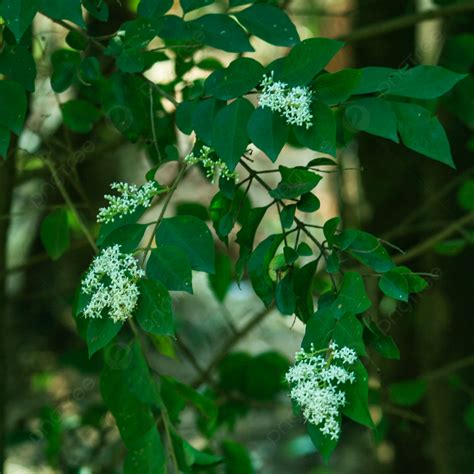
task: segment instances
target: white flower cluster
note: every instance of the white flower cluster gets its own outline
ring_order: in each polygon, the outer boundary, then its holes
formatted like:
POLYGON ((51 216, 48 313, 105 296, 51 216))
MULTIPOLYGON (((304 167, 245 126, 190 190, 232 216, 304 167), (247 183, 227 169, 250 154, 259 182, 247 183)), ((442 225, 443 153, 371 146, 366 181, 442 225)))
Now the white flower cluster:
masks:
POLYGON ((93 296, 82 314, 87 318, 102 318, 105 310, 114 322, 125 321, 130 317, 138 301, 139 291, 137 281, 145 275, 144 271, 140 268, 136 259, 130 254, 121 253, 119 244, 103 250, 93 261, 89 270, 82 283, 82 293, 93 296))
POLYGON ((357 359, 357 354, 351 349, 347 347, 339 348, 334 342, 329 345, 330 355, 328 359, 323 355, 326 351, 315 351, 312 346, 310 352, 306 352, 302 348, 295 356, 296 363, 287 371, 286 380, 291 385, 290 396, 300 407, 306 421, 318 427, 322 433, 334 440, 338 440, 340 433, 339 417, 341 408, 346 404, 345 392, 338 386, 347 383, 354 383, 356 374, 343 366, 353 364, 357 359), (343 365, 338 365, 337 361, 343 365))
POLYGON ((136 210, 138 206, 148 207, 151 203, 152 199, 160 192, 160 186, 154 181, 148 181, 147 183, 139 187, 133 184, 129 184, 124 182, 115 182, 111 184, 111 188, 119 193, 119 195, 105 195, 104 197, 109 202, 108 207, 100 208, 97 217, 97 222, 102 223, 107 223, 113 221, 115 217, 132 213, 136 210))
POLYGON ((198 156, 194 155, 192 152, 184 158, 186 164, 193 165, 201 162, 205 170, 206 176, 213 184, 220 176, 228 180, 239 180, 236 171, 230 171, 227 165, 221 160, 216 161, 210 158, 210 154, 212 153, 212 148, 203 145, 198 156))
POLYGON ((274 80, 272 71, 271 75, 264 75, 263 81, 261 82, 262 92, 259 97, 259 107, 269 107, 272 111, 281 113, 285 117, 287 124, 294 124, 300 127, 304 125, 309 129, 312 125, 313 116, 311 110, 312 94, 309 88, 300 86, 290 87, 284 82, 274 80))

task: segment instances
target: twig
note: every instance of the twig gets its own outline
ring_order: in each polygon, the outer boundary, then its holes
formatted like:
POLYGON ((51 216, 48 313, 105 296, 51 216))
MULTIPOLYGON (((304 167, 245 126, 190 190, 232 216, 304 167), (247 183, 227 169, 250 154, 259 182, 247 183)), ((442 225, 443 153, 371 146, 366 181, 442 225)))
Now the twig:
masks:
POLYGON ((474 211, 457 220, 441 231, 435 234, 426 240, 406 251, 405 254, 394 256, 393 261, 398 264, 408 261, 428 251, 438 243, 446 239, 457 232, 465 226, 474 222, 474 211))
POLYGON ((67 205, 71 210, 77 220, 78 224, 87 240, 96 253, 99 251, 94 240, 89 230, 86 225, 83 221, 63 184, 60 179, 57 173, 56 169, 54 165, 50 160, 51 159, 46 158, 45 161, 51 172, 54 181, 59 191, 67 205))
POLYGON ((447 195, 462 182, 467 178, 474 174, 474 167, 470 167, 450 181, 442 188, 433 193, 428 200, 425 201, 422 205, 418 207, 399 224, 395 227, 387 232, 383 236, 384 239, 390 239, 398 235, 403 234, 405 228, 409 226, 421 216, 425 212, 447 195))
POLYGON ((267 317, 274 308, 272 304, 271 306, 264 308, 261 312, 256 315, 236 333, 231 336, 225 344, 223 348, 218 352, 204 370, 203 374, 191 384, 194 388, 198 387, 208 379, 213 371, 222 361, 228 354, 233 347, 267 317))
POLYGON ((427 373, 423 374, 418 378, 420 378, 428 380, 432 380, 445 377, 453 373, 463 369, 474 365, 474 354, 463 358, 427 373))
POLYGON ((451 5, 437 9, 433 9, 396 18, 383 22, 363 27, 348 34, 337 38, 350 43, 366 40, 412 26, 418 23, 438 18, 445 18, 454 15, 474 11, 474 1, 466 1, 468 2, 451 5))
POLYGON ((384 404, 382 407, 383 411, 387 413, 416 423, 423 424, 425 423, 425 419, 423 417, 416 414, 411 411, 389 404, 384 404))

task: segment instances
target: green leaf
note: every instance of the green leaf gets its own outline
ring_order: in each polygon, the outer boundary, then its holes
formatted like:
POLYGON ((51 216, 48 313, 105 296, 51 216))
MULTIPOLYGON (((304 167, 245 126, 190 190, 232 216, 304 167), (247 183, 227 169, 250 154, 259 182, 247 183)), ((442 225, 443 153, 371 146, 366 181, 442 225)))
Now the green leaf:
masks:
POLYGON ((379 288, 385 295, 400 301, 404 301, 407 302, 409 298, 409 289, 407 280, 405 276, 394 270, 391 270, 383 275, 379 281, 379 288))
POLYGON ((207 14, 187 23, 202 36, 202 42, 208 45, 221 50, 229 52, 252 52, 254 49, 249 42, 245 31, 239 26, 237 22, 228 16, 223 14, 207 14))
POLYGON ((333 313, 330 307, 323 308, 318 308, 318 311, 311 316, 307 322, 305 334, 302 343, 302 347, 307 351, 309 351, 313 345, 315 350, 327 349, 332 337, 332 335, 336 321, 333 313))
POLYGON ((252 34, 271 44, 278 46, 292 46, 299 42, 299 35, 294 25, 285 12, 281 9, 271 5, 261 3, 257 3, 235 14, 238 21, 252 34))
POLYGON ((474 210, 474 179, 468 179, 463 183, 459 189, 457 197, 459 205, 464 209, 470 211, 474 210))
POLYGON ((252 114, 249 119, 247 127, 247 132, 250 140, 268 156, 272 162, 276 161, 288 138, 290 129, 285 120, 278 114, 274 114, 268 107, 262 108, 258 107, 252 114))
POLYGON ((191 134, 193 130, 193 114, 198 104, 194 101, 189 101, 185 100, 179 104, 176 113, 176 125, 181 131, 187 135, 191 134))
POLYGON ((335 157, 336 151, 336 123, 334 115, 331 109, 321 101, 315 100, 311 106, 313 117, 313 123, 311 127, 307 128, 299 126, 293 126, 296 138, 301 145, 316 151, 329 154, 335 157))
POLYGON ((87 344, 90 357, 98 351, 106 346, 120 331, 123 325, 123 322, 114 322, 109 316, 104 318, 100 318, 90 319, 87 326, 87 344))
POLYGON ((238 58, 230 63, 228 67, 214 71, 206 80, 205 85, 205 91, 206 95, 210 95, 222 100, 229 100, 244 95, 255 87, 261 80, 264 70, 263 66, 258 62, 250 58, 238 58))
POLYGON ((133 253, 138 247, 148 226, 141 224, 129 224, 120 227, 114 230, 107 235, 102 246, 107 247, 118 244, 121 248, 121 252, 126 253, 133 253))
POLYGON ((39 10, 45 15, 56 20, 68 20, 81 27, 86 27, 82 16, 81 1, 79 0, 39 0, 39 10))
POLYGON ((277 352, 273 351, 268 351, 257 355, 246 365, 243 380, 244 385, 243 392, 248 398, 256 400, 271 400, 280 392, 285 388, 284 376, 289 367, 288 359, 277 352))
MULTIPOLYGON (((226 440, 222 442, 222 448, 225 460, 226 469, 225 474, 255 474, 255 470, 253 466, 251 456, 245 446, 234 441, 226 440)), ((234 0, 235 4, 236 0, 234 0)), ((231 1, 232 6, 232 0, 231 1)))
POLYGON ((152 250, 146 268, 146 272, 149 278, 162 282, 167 289, 171 291, 184 291, 193 294, 192 281, 192 270, 190 261, 186 253, 179 247, 171 245, 164 245, 158 244, 157 248, 152 250))
POLYGON ((332 166, 336 167, 338 166, 337 162, 330 158, 324 157, 320 157, 322 158, 317 158, 310 160, 306 166, 306 167, 310 168, 311 167, 328 166, 332 166))
POLYGON ((69 88, 72 84, 80 67, 81 59, 80 53, 73 51, 62 49, 64 50, 58 50, 53 53, 51 57, 51 61, 53 66, 53 72, 51 78, 51 85, 53 90, 59 93, 64 91, 69 88))
POLYGON ((296 205, 292 204, 293 205, 288 205, 283 208, 280 213, 280 220, 282 225, 284 229, 288 229, 292 227, 294 220, 296 209, 296 205))
POLYGON ((276 252, 283 239, 283 234, 275 234, 268 237, 259 244, 252 253, 248 262, 248 272, 255 292, 267 307, 271 304, 274 294, 274 283, 269 274, 269 269, 270 263, 274 257, 276 252))
POLYGON ((74 49, 78 51, 83 51, 87 48, 88 44, 88 39, 82 35, 77 31, 70 31, 67 35, 65 39, 67 45, 73 49, 74 49))
POLYGON ((141 72, 145 69, 145 61, 144 56, 142 52, 139 48, 129 48, 123 50, 117 58, 117 67, 123 72, 129 73, 131 74, 141 72))
POLYGON ((291 199, 296 198, 310 191, 318 184, 322 177, 301 167, 291 168, 280 166, 279 169, 281 176, 281 180, 277 187, 268 193, 275 199, 291 199))
POLYGON ((9 0, 7 1, 3 1, 0 5, 0 15, 6 22, 9 28, 15 36, 17 43, 19 43, 27 29, 29 28, 38 10, 38 0, 9 0))
POLYGON ((426 156, 454 168, 450 147, 446 134, 442 126, 436 117, 431 115, 428 110, 415 104, 397 103, 391 103, 394 109, 397 117, 398 128, 403 142, 405 146, 426 156))
POLYGON ((365 345, 363 341, 363 326, 357 317, 352 314, 346 314, 336 322, 332 338, 340 346, 345 346, 354 350, 360 356, 366 355, 365 345))
POLYGON ((211 422, 215 422, 218 414, 217 406, 213 400, 195 390, 190 386, 184 384, 169 376, 161 376, 162 386, 161 388, 168 392, 169 395, 183 398, 197 409, 203 417, 208 418, 211 422))
POLYGON ((379 328, 376 323, 369 322, 367 326, 369 330, 368 334, 368 338, 371 345, 384 357, 388 359, 399 360, 400 358, 400 352, 397 346, 392 337, 383 333, 379 328))
POLYGON ((437 98, 450 90, 454 85, 467 76, 466 74, 458 74, 439 66, 421 65, 413 68, 397 71, 397 73, 392 75, 386 93, 392 95, 428 100, 437 98))
POLYGON ((389 139, 397 143, 399 142, 397 131, 397 118, 390 103, 380 98, 366 98, 353 101, 344 109, 344 119, 348 126, 358 131, 363 131, 378 136, 389 139))
POLYGON ((362 231, 351 229, 343 231, 335 236, 334 243, 337 247, 346 252, 354 258, 377 272, 384 273, 392 269, 394 265, 388 253, 377 238, 370 234, 362 231))
POLYGON ((2 126, 0 126, 0 157, 2 157, 6 159, 8 155, 8 151, 10 140, 10 131, 6 128, 2 126))
MULTIPOLYGON (((116 357, 106 358, 106 363, 101 374, 100 383, 101 391, 104 402, 115 418, 122 439, 126 447, 131 451, 138 450, 147 445, 146 436, 156 424, 148 403, 143 402, 138 393, 151 394, 151 383, 149 374, 143 366, 135 359, 143 357, 138 348, 134 344, 123 349, 125 353, 119 361, 116 357)), ((155 459, 159 459, 159 452, 155 459)), ((122 349, 118 347, 114 349, 122 349)))
POLYGON ((333 247, 335 239, 337 229, 341 221, 340 217, 336 216, 336 217, 330 219, 324 223, 323 230, 324 235, 329 246, 329 247, 333 247))
POLYGON ((214 121, 212 140, 212 146, 220 157, 227 165, 231 170, 235 169, 241 157, 245 152, 249 143, 249 139, 246 131, 248 121, 254 109, 253 105, 247 99, 239 98, 219 111, 214 121))
POLYGON ((214 273, 215 263, 215 251, 213 238, 206 224, 201 220, 193 216, 184 216, 183 215, 163 219, 156 232, 156 240, 159 245, 172 245, 178 247, 188 256, 191 266, 195 270, 210 273, 214 273))
POLYGON ((90 85, 98 81, 101 77, 100 65, 98 59, 92 56, 87 56, 82 60, 79 73, 82 80, 87 82, 90 85))
POLYGON ((43 244, 49 256, 54 260, 59 259, 68 249, 70 245, 70 238, 67 213, 65 209, 57 209, 46 216, 41 223, 40 236, 43 244))
POLYGON ((360 82, 353 92, 353 94, 364 94, 383 91, 388 89, 391 82, 391 78, 396 76, 400 71, 391 68, 381 67, 368 67, 360 69, 362 76, 360 82))
POLYGON ((185 14, 193 10, 201 8, 210 5, 214 3, 214 0, 180 0, 180 4, 185 14))
POLYGON ((27 106, 26 94, 22 86, 16 82, 6 80, 2 80, 0 83, 0 104, 2 104, 0 111, 0 126, 3 126, 17 135, 21 134, 25 118, 27 106))
POLYGON ((232 262, 228 255, 221 253, 216 253, 216 269, 215 273, 209 275, 209 284, 217 300, 223 302, 228 291, 232 283, 233 277, 233 271, 232 262))
POLYGON ((161 0, 157 2, 156 0, 141 0, 137 10, 138 14, 145 17, 152 17, 161 16, 165 14, 169 10, 170 10, 173 5, 173 0, 161 0))
POLYGON ((145 210, 143 206, 139 206, 135 211, 130 214, 122 215, 115 217, 115 219, 109 223, 105 223, 100 226, 99 233, 97 239, 97 245, 101 247, 104 245, 108 236, 117 230, 125 226, 128 226, 136 223, 143 214, 145 210))
POLYGON ((367 371, 364 366, 360 361, 357 361, 352 369, 355 373, 355 382, 346 384, 346 404, 343 409, 343 414, 350 418, 354 421, 370 428, 374 427, 368 407, 368 376, 367 371))
POLYGON ((392 402, 398 405, 410 407, 417 404, 423 397, 427 389, 427 382, 421 379, 415 379, 391 384, 389 387, 389 397, 392 402))
POLYGON ((311 213, 317 211, 320 207, 320 202, 318 198, 314 194, 310 193, 304 193, 297 204, 297 209, 303 212, 311 213))
POLYGON ((314 82, 315 96, 327 105, 332 105, 339 104, 349 98, 361 80, 362 74, 360 70, 352 69, 349 68, 338 72, 329 74, 323 74, 316 78, 314 82))
POLYGON ((275 299, 278 310, 284 315, 291 315, 295 312, 296 302, 294 284, 293 272, 289 271, 281 280, 277 282, 276 289, 276 294, 275 299))
MULTIPOLYGON (((313 294, 312 293, 313 280, 318 264, 318 258, 308 263, 295 271, 294 282, 294 287, 296 302, 295 313, 303 322, 307 322, 310 319, 314 312, 313 294)), ((309 255, 312 254, 311 249, 305 244, 308 248, 304 251, 307 255, 309 248, 309 255)), ((301 256, 301 246, 305 243, 301 243, 298 248, 298 252, 301 256)))
POLYGON ((267 207, 262 207, 258 208, 252 208, 249 212, 241 228, 237 234, 236 241, 240 247, 240 256, 236 266, 237 281, 240 281, 245 266, 251 254, 256 232, 265 214, 267 207))
POLYGON ((301 242, 298 246, 297 251, 300 256, 311 256, 313 253, 309 245, 305 242, 301 242))
POLYGON ((346 272, 344 275, 342 284, 337 297, 331 307, 334 313, 334 317, 341 318, 345 313, 354 314, 359 314, 364 312, 371 307, 371 302, 367 295, 363 279, 359 273, 355 272, 346 272))
POLYGON ((141 438, 138 443, 139 447, 129 450, 126 457, 123 469, 124 474, 164 474, 165 472, 166 456, 164 447, 156 427, 153 427, 150 431, 141 438))
POLYGON ((335 40, 324 38, 311 38, 301 42, 294 47, 284 61, 282 73, 276 77, 292 86, 297 85, 306 85, 321 71, 338 51, 343 47, 344 43, 335 40))
POLYGON ((123 48, 129 50, 139 48, 145 48, 157 35, 163 27, 163 19, 158 17, 151 17, 147 18, 139 17, 136 19, 123 23, 120 29, 121 33, 120 37, 113 38, 108 47, 105 53, 114 56, 118 56, 123 48))
POLYGON ((146 332, 156 335, 174 335, 174 319, 171 299, 167 289, 160 281, 148 279, 141 279, 139 283, 140 294, 137 307, 135 312, 135 316, 141 328, 146 332))
POLYGON ((24 45, 13 46, 5 45, 0 55, 0 73, 15 81, 19 82, 25 89, 32 92, 35 88, 36 66, 31 52, 24 45))
POLYGON ((100 118, 101 114, 99 110, 90 103, 83 100, 78 99, 76 100, 71 100, 61 105, 61 109, 63 116, 64 124, 71 130, 77 133, 87 133, 91 131, 96 121, 100 118))
POLYGON ((322 434, 318 427, 308 423, 307 428, 308 433, 312 441, 318 452, 326 463, 328 462, 330 458, 338 443, 338 440, 334 440, 326 435, 322 434))
POLYGON ((192 123, 192 127, 195 131, 197 135, 206 145, 211 146, 213 133, 213 128, 217 114, 225 105, 225 103, 214 98, 210 98, 199 102, 193 114, 192 123))
POLYGON ((285 261, 288 265, 291 265, 298 260, 299 256, 299 255, 294 248, 287 246, 285 246, 283 250, 285 261))

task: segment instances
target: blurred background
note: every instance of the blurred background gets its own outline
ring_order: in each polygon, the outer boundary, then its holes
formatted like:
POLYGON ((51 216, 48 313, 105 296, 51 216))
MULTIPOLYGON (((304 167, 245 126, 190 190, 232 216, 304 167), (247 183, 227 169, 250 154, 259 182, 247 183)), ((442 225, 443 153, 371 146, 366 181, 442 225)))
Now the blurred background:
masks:
MULTIPOLYGON (((375 136, 360 134, 337 152, 342 171, 326 175, 318 190, 322 209, 310 217, 318 224, 340 214, 346 227, 361 228, 390 241, 400 248, 417 250, 401 257, 414 271, 430 273, 428 289, 407 304, 397 306, 379 295, 376 280, 367 282, 376 316, 401 349, 400 361, 383 361, 372 353, 369 362, 372 414, 378 428, 372 433, 347 421, 339 446, 328 466, 324 466, 305 432, 303 421, 294 417, 288 397, 283 391, 268 401, 254 400, 222 406, 232 431, 223 428, 218 439, 235 439, 248 449, 254 472, 268 474, 471 473, 474 469, 473 273, 474 82, 471 74, 435 107, 450 139, 457 171, 375 136), (466 214, 472 218, 458 223, 466 214)), ((48 212, 63 206, 62 198, 39 155, 48 154, 64 165, 59 172, 84 217, 91 223, 111 182, 121 180, 142 183, 149 166, 146 143, 129 144, 105 118, 90 134, 72 134, 63 127, 59 104, 75 95, 74 87, 59 95, 50 90, 51 52, 65 45, 66 30, 38 14, 34 22, 33 45, 38 72, 27 127, 18 141, 16 159, 3 163, 0 169, 1 351, 8 377, 1 379, 1 403, 6 409, 0 428, 6 435, 6 474, 53 473, 115 473, 123 458, 118 433, 101 403, 98 380, 100 358, 88 359, 86 347, 77 334, 71 310, 75 288, 93 255, 70 215, 71 244, 66 253, 53 263, 40 240, 40 223, 48 212)), ((346 39, 348 45, 327 68, 332 72, 348 67, 384 66, 398 68, 420 64, 440 64, 459 72, 474 72, 474 9, 455 9, 470 2, 418 0, 288 0, 281 2, 297 26, 302 39, 314 36, 346 39), (442 11, 432 20, 422 22, 424 11, 442 11)), ((269 351, 278 351, 282 371, 299 348, 304 327, 297 321, 263 308, 245 278, 240 288, 231 281, 233 264, 238 255, 234 232, 228 249, 219 243, 219 278, 210 280, 204 274, 196 274, 195 297, 175 293, 175 310, 180 330, 175 352, 162 340, 154 362, 163 371, 187 383, 199 379, 199 370, 213 365, 224 378, 228 350, 256 357, 269 351), (195 354, 194 364, 185 353, 187 347, 195 354)), ((170 213, 204 212, 217 189, 196 169, 191 170, 173 200, 170 213)), ((124 21, 133 18, 137 1, 109 1, 110 21, 104 25, 88 17, 89 30, 96 36, 112 34, 124 21)), ((159 62, 145 74, 155 82, 168 83, 176 78, 173 59, 159 62)), ((180 430, 195 447, 205 447, 205 438, 195 428, 193 414, 184 412, 180 430)), ((308 162, 316 153, 286 147, 278 164, 308 162)), ((266 63, 286 52, 254 38, 258 59, 266 63)), ((191 149, 192 141, 164 121, 162 135, 177 134, 181 157, 191 149)), ((277 214, 260 228, 257 240, 280 228, 277 214)), ((266 204, 266 193, 255 186, 249 194, 254 207, 266 204)), ((159 181, 167 184, 175 174, 174 162, 160 168, 159 181)), ((188 83, 207 76, 209 72, 195 67, 184 75, 188 83)), ((269 168, 270 162, 260 151, 254 149, 255 168, 269 168)), ((233 56, 213 51, 212 55, 226 65, 233 56)), ((146 222, 159 212, 159 205, 149 211, 146 222)), ((209 11, 225 7, 217 2, 209 11)), ((264 384, 265 372, 258 374, 264 384)))

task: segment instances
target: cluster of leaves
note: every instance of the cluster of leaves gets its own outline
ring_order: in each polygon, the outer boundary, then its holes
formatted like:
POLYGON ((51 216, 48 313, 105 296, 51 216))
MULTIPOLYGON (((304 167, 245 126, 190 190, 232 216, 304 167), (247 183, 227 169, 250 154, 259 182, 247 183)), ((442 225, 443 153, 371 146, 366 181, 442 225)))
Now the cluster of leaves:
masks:
MULTIPOLYGON (((365 314, 371 306, 362 274, 367 271, 379 279, 379 290, 389 298, 404 302, 427 286, 425 281, 405 266, 396 266, 380 239, 357 229, 342 229, 340 218, 329 219, 319 231, 305 222, 305 215, 316 212, 321 205, 314 192, 322 178, 321 169, 337 169, 337 163, 329 158, 316 158, 303 165, 275 169, 281 180, 273 189, 245 158, 251 143, 275 163, 286 143, 336 157, 336 150, 362 131, 398 143, 432 159, 454 166, 446 133, 434 113, 436 100, 451 90, 461 96, 469 86, 466 65, 454 67, 458 73, 438 66, 420 66, 400 70, 376 67, 328 72, 324 68, 345 44, 321 37, 300 41, 296 28, 284 11, 271 4, 232 0, 224 13, 193 12, 214 3, 210 0, 180 0, 183 16, 169 14, 173 1, 141 0, 136 18, 123 24, 106 43, 87 36, 81 6, 87 10, 89 21, 108 22, 107 3, 93 0, 59 2, 4 0, 0 4, 0 15, 4 21, 0 71, 7 79, 0 81, 0 155, 7 156, 11 133, 21 133, 27 110, 27 95, 34 90, 35 64, 31 50, 31 23, 37 11, 63 25, 65 20, 72 23, 65 47, 52 53, 51 87, 56 94, 72 89, 74 98, 60 105, 65 127, 75 133, 88 134, 104 123, 111 123, 127 139, 146 148, 152 167, 146 179, 153 179, 163 162, 179 159, 175 126, 186 135, 194 134, 196 153, 206 144, 232 171, 238 166, 249 176, 239 184, 222 178, 208 210, 191 205, 183 206, 174 217, 162 216, 153 224, 156 247, 144 250, 146 277, 139 282, 140 297, 133 319, 135 332, 146 334, 158 349, 167 353, 177 330, 170 291, 193 293, 192 271, 208 273, 217 298, 224 299, 234 274, 229 256, 215 253, 215 243, 207 222, 211 220, 216 236, 227 245, 232 231, 239 226, 236 241, 240 249, 234 275, 238 281, 248 276, 257 295, 268 308, 274 303, 282 315, 295 315, 307 326, 302 347, 326 348, 331 340, 355 350, 360 357, 367 356, 367 346, 389 359, 400 357, 395 343, 365 314), (312 91, 313 125, 307 128, 287 124, 279 114, 254 105, 264 74, 293 87, 306 86, 312 91), (291 51, 265 66, 251 56, 253 35, 275 46, 291 47, 291 51), (142 74, 154 65, 172 59, 176 78, 167 84, 156 86, 142 74), (255 245, 257 231, 271 206, 278 209, 282 229, 255 245), (239 55, 225 67, 212 55, 196 61, 196 52, 209 47, 239 55), (269 204, 254 208, 247 195, 252 184, 265 188, 269 204), (206 79, 184 80, 185 74, 194 69, 211 72, 206 79), (173 93, 180 88, 185 99, 178 104, 173 93), (174 113, 162 104, 166 100, 177 106, 174 113), (113 72, 102 64, 114 62, 113 72)), ((289 363, 275 352, 252 356, 241 353, 233 354, 220 363, 218 380, 204 393, 174 379, 152 374, 139 339, 108 318, 88 320, 80 317, 88 298, 78 292, 74 307, 79 331, 86 341, 91 357, 100 350, 104 357, 101 387, 104 402, 115 418, 127 453, 125 473, 165 472, 169 454, 180 472, 194 472, 223 462, 245 466, 241 472, 251 472, 250 461, 240 446, 228 440, 221 447, 220 453, 198 451, 178 434, 179 415, 188 404, 195 408, 202 433, 211 438, 220 427, 232 425, 248 408, 248 400, 269 400, 283 389, 282 378, 289 363), (113 341, 127 341, 122 347, 113 341), (219 404, 223 393, 227 401, 219 404)), ((138 253, 148 224, 138 223, 145 210, 141 209, 100 227, 96 242, 99 249, 119 243, 123 252, 138 253)), ((355 366, 356 383, 348 387, 344 415, 360 424, 374 428, 368 408, 368 374, 360 360, 355 366)), ((67 211, 57 210, 44 219, 40 234, 51 257, 58 258, 68 249, 70 238, 67 211)), ((319 451, 326 459, 337 444, 309 425, 309 434, 319 451)), ((472 207, 472 183, 460 200, 472 207)), ((392 387, 392 400, 403 400, 403 387, 392 387)), ((187 170, 183 166, 171 193, 187 170)))

